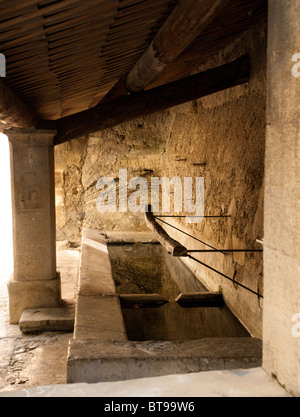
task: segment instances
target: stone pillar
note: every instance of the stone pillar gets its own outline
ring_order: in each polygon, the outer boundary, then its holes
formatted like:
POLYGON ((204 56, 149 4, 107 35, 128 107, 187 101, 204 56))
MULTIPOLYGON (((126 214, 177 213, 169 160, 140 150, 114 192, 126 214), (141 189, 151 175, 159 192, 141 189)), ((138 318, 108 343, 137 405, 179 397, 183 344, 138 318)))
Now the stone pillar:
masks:
POLYGON ((264 279, 263 334, 263 367, 269 374, 274 375, 283 386, 294 395, 300 396, 300 72, 299 66, 295 60, 300 52, 300 0, 270 0, 269 5, 268 76, 267 123, 265 177, 265 184, 264 279))
POLYGON ((61 298, 60 279, 56 271, 55 205, 54 176, 54 154, 53 139, 56 132, 39 130, 27 132, 10 131, 6 132, 9 138, 11 153, 12 199, 13 223, 14 272, 8 285, 9 295, 10 323, 18 323, 23 310, 27 308, 54 307, 59 305, 61 298))

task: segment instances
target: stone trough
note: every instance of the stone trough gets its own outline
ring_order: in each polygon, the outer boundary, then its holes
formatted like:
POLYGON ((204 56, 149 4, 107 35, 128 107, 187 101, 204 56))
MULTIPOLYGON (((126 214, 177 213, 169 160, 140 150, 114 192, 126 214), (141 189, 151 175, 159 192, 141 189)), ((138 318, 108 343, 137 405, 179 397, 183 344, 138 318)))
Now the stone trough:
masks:
POLYGON ((133 233, 105 235, 96 230, 83 229, 81 260, 75 315, 74 335, 69 344, 67 367, 67 383, 85 382, 90 383, 131 379, 172 374, 180 374, 212 370, 219 370, 261 367, 261 341, 250 337, 248 333, 224 304, 220 294, 208 292, 180 260, 169 255, 155 240, 151 234, 133 233))

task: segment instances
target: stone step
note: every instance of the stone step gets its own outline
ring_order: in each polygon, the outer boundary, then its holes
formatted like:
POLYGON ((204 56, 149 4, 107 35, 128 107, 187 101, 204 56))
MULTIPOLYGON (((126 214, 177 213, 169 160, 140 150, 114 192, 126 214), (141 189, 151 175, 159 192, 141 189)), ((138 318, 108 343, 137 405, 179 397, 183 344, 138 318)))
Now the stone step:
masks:
POLYGON ((187 341, 151 341, 141 342, 119 341, 71 340, 69 344, 67 378, 68 383, 86 382, 90 383, 118 381, 175 374, 182 374, 216 370, 246 369, 260 367, 262 362, 262 340, 251 338, 210 338, 206 339, 187 341))
POLYGON ((47 331, 52 331, 73 332, 74 328, 75 307, 71 306, 62 306, 64 307, 50 308, 45 308, 27 309, 23 311, 19 324, 20 330, 24 333, 31 333, 47 331))

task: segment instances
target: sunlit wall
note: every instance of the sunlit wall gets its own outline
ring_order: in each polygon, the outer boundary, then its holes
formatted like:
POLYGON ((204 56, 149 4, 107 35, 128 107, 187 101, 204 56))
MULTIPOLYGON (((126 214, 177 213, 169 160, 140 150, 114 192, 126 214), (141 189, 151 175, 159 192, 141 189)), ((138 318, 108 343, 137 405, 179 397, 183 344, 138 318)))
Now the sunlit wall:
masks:
POLYGON ((0 188, 1 192, 0 199, 0 223, 1 227, 0 240, 0 283, 7 282, 10 274, 12 273, 13 267, 12 231, 12 219, 11 196, 10 164, 8 137, 0 133, 0 188))

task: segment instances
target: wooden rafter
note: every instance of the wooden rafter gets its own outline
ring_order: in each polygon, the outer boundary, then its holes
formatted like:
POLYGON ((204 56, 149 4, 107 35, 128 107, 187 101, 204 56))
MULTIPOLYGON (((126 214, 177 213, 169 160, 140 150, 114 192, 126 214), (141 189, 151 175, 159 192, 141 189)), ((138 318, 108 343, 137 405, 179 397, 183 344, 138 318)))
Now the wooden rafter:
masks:
MULTIPOLYGON (((43 119, 56 120, 95 107, 107 94, 118 81, 126 76, 140 59, 173 13, 180 0, 14 0, 0 0, 0 52, 5 55, 7 63, 6 85, 43 119)), ((189 76, 199 71, 200 67, 211 59, 250 27, 266 20, 268 0, 230 0, 193 42, 144 90, 151 89, 189 76)), ((216 0, 182 0, 186 3, 194 1, 196 8, 202 4, 208 12, 216 0)), ((161 60, 167 62, 168 56, 164 55, 161 60)), ((106 102, 114 97, 106 97, 106 102)), ((197 10, 192 7, 192 14, 197 10)), ((176 39, 170 36, 171 41, 176 39)), ((178 29, 176 34, 180 37, 178 29)))
POLYGON ((159 74, 181 54, 200 34, 223 8, 226 4, 228 0, 180 0, 170 16, 160 29, 150 45, 139 60, 130 71, 125 80, 126 87, 129 92, 137 92, 143 90, 157 78, 159 74))
POLYGON ((158 78, 161 73, 175 61, 212 21, 221 11, 225 7, 228 2, 227 0, 212 0, 208 3, 207 0, 180 0, 168 18, 157 33, 151 43, 136 63, 129 71, 126 77, 122 77, 102 99, 100 103, 106 103, 129 93, 134 93, 139 92, 145 89, 158 78))
POLYGON ((166 109, 237 85, 248 82, 250 74, 250 64, 248 56, 244 56, 234 61, 213 69, 153 89, 122 97, 119 99, 103 104, 99 104, 95 108, 84 111, 74 115, 68 116, 57 121, 57 129, 58 133, 55 139, 55 145, 92 133, 109 128, 130 120, 166 109))

